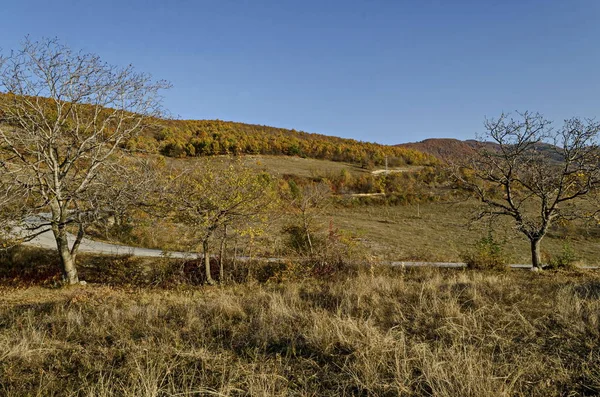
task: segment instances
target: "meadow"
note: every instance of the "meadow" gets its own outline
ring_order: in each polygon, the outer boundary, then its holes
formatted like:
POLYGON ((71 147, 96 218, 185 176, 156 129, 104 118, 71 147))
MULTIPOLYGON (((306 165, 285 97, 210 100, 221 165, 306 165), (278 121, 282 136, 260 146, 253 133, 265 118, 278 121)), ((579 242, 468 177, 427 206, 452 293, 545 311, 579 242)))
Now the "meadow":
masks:
MULTIPOLYGON (((341 259, 332 266, 326 255, 318 266, 299 256, 276 264, 257 261, 232 262, 233 254, 262 256, 285 253, 282 231, 288 219, 281 213, 274 213, 262 235, 252 242, 232 237, 222 287, 205 286, 199 262, 159 258, 107 257, 85 254, 79 256, 80 277, 88 284, 61 288, 59 260, 55 252, 23 247, 0 254, 0 396, 590 396, 600 394, 600 273, 596 270, 548 270, 538 273, 523 270, 403 269, 379 265, 387 260, 461 261, 491 229, 507 263, 529 263, 528 244, 506 219, 492 224, 471 221, 479 205, 474 200, 418 201, 395 206, 378 199, 334 196, 314 212, 316 236, 333 236, 343 242, 341 259)), ((576 265, 597 265, 598 227, 581 223, 555 225, 543 241, 545 260, 560 257, 568 248, 576 265)), ((358 167, 312 159, 245 156, 246 165, 278 176, 323 180, 347 171, 357 178, 372 171, 358 167)), ((159 227, 150 217, 146 222, 124 232, 125 239, 139 238, 144 244, 179 249, 176 230, 159 227)))
POLYGON ((503 272, 421 269, 405 271, 377 268, 370 271, 354 271, 326 280, 305 279, 274 283, 251 282, 223 287, 183 287, 167 289, 109 286, 96 284, 59 289, 2 287, 0 291, 0 396, 456 396, 588 396, 600 394, 600 274, 591 272, 533 272, 518 270, 503 272))
MULTIPOLYGON (((479 203, 473 200, 451 202, 439 202, 391 206, 384 205, 354 206, 330 209, 329 216, 339 228, 350 230, 361 238, 363 243, 376 257, 393 260, 441 261, 460 262, 464 253, 474 249, 476 242, 487 235, 492 231, 493 237, 503 246, 503 254, 508 263, 530 263, 531 257, 528 239, 515 229, 512 219, 497 219, 493 224, 483 221, 474 221, 475 215, 480 207, 479 203)), ((574 222, 570 224, 553 226, 546 237, 542 240, 542 252, 546 261, 561 255, 567 250, 573 252, 575 261, 582 265, 595 266, 599 265, 600 230, 597 225, 574 222)))

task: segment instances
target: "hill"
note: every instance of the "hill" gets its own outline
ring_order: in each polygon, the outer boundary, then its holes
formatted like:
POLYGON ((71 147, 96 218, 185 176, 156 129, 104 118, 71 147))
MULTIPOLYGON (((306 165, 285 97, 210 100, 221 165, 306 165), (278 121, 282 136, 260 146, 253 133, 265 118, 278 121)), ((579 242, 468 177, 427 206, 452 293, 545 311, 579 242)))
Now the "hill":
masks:
POLYGON ((431 165, 437 162, 436 158, 412 148, 392 146, 318 134, 267 126, 217 120, 160 120, 157 127, 132 140, 128 144, 129 149, 138 151, 157 152, 170 157, 193 157, 205 155, 246 154, 279 155, 294 156, 359 164, 365 167, 384 164, 387 156, 389 166, 420 165, 431 165))
POLYGON ((445 161, 453 160, 466 157, 473 154, 478 144, 478 142, 474 140, 462 141, 457 139, 447 138, 431 138, 418 142, 400 144, 395 146, 400 148, 419 151, 434 156, 439 159, 445 161))
MULTIPOLYGON (((399 144, 395 147, 422 152, 433 156, 442 161, 451 161, 463 159, 474 154, 477 149, 483 147, 488 150, 494 151, 499 149, 499 145, 494 142, 481 142, 474 140, 470 140, 462 141, 457 139, 447 138, 431 138, 419 142, 399 144)), ((534 145, 536 150, 543 153, 551 159, 558 162, 562 161, 562 157, 559 148, 549 143, 543 142, 539 142, 534 145)))
MULTIPOLYGON (((211 155, 250 154, 296 156, 300 157, 358 164, 365 168, 385 164, 387 157, 389 166, 430 165, 437 163, 437 159, 433 156, 418 151, 414 149, 392 146, 288 129, 220 120, 188 120, 154 119, 151 124, 141 135, 129 140, 125 145, 129 150, 148 153, 158 153, 170 157, 194 157, 211 155)), ((35 102, 40 104, 40 108, 50 120, 56 110, 56 105, 51 98, 35 97, 35 102)), ((10 94, 0 93, 0 102, 15 100, 10 94)), ((0 112, 0 123, 4 124, 9 121, 0 112)))

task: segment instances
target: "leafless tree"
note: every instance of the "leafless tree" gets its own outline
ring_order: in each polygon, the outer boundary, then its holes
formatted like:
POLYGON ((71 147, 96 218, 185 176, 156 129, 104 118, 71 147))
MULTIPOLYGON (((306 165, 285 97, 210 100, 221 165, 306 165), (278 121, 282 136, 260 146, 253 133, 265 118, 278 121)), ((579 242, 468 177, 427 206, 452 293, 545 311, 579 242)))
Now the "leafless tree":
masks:
POLYGON ((462 184, 479 198, 485 205, 479 216, 506 216, 514 219, 517 229, 530 241, 532 266, 541 270, 540 243, 553 223, 562 219, 571 219, 591 215, 589 206, 582 206, 584 199, 591 197, 600 187, 600 154, 597 140, 600 129, 600 124, 594 120, 574 118, 565 120, 563 126, 557 129, 552 128, 551 122, 538 113, 523 112, 514 118, 504 113, 497 119, 485 120, 485 134, 479 139, 482 143, 474 156, 461 165, 460 172, 454 173, 462 184))
POLYGON ((29 209, 32 213, 49 212, 49 216, 30 229, 34 234, 50 229, 54 235, 61 260, 64 280, 69 283, 79 282, 74 258, 83 235, 83 218, 91 213, 92 198, 93 192, 105 194, 101 189, 103 172, 111 172, 111 165, 116 164, 120 149, 128 139, 144 130, 153 119, 161 115, 159 90, 169 87, 164 81, 154 82, 148 75, 136 72, 131 66, 122 68, 106 64, 97 55, 75 52, 55 39, 36 41, 26 38, 21 48, 0 59, 0 157, 4 175, 10 175, 11 186, 27 192, 29 209), (73 244, 69 245, 67 229, 73 223, 80 225, 73 244))

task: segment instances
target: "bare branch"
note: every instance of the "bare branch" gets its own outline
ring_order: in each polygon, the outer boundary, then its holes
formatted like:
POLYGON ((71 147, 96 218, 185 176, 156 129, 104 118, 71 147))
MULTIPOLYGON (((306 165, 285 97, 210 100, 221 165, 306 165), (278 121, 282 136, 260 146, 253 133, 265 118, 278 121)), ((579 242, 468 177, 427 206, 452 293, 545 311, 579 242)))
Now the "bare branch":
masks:
POLYGON ((160 91, 170 86, 163 81, 154 82, 149 75, 136 72, 131 65, 121 68, 104 63, 97 55, 74 51, 54 39, 35 41, 26 38, 20 50, 0 59, 0 159, 3 169, 9 171, 12 183, 27 191, 30 207, 51 213, 51 225, 63 263, 72 262, 70 270, 65 270, 71 281, 76 279, 74 260, 78 244, 68 249, 65 226, 70 223, 83 224, 90 221, 90 212, 103 212, 109 205, 108 192, 116 193, 107 187, 105 174, 116 171, 111 167, 119 157, 117 153, 126 140, 142 132, 154 119, 162 114, 160 91))
POLYGON ((550 122, 537 113, 522 112, 515 119, 504 113, 497 119, 486 119, 485 124, 486 133, 479 138, 484 142, 480 146, 473 157, 454 167, 453 174, 461 186, 474 194, 486 207, 481 212, 481 216, 508 216, 514 218, 517 228, 532 242, 532 260, 535 266, 539 265, 539 241, 544 237, 552 223, 560 219, 573 219, 585 215, 578 205, 564 205, 578 200, 600 189, 600 150, 597 142, 600 126, 594 119, 583 120, 576 118, 566 120, 560 129, 553 129, 550 122))

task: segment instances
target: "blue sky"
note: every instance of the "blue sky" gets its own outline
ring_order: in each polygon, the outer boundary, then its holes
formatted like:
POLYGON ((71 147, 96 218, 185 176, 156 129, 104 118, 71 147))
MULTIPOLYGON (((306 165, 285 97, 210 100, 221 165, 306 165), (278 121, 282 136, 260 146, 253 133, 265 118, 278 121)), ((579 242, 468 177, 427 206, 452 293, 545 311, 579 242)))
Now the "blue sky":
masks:
POLYGON ((111 64, 132 64, 139 70, 170 81, 174 87, 165 93, 165 105, 173 115, 187 119, 219 119, 269 125, 389 144, 439 137, 472 138, 481 131, 484 116, 493 117, 504 111, 535 110, 558 122, 570 116, 594 117, 600 114, 600 23, 600 0, 417 1, 385 0, 271 0, 143 1, 139 0, 71 1, 29 1, 4 1, 0 31, 0 47, 6 50, 17 48, 25 35, 35 38, 55 36, 74 48, 96 53, 111 64))

